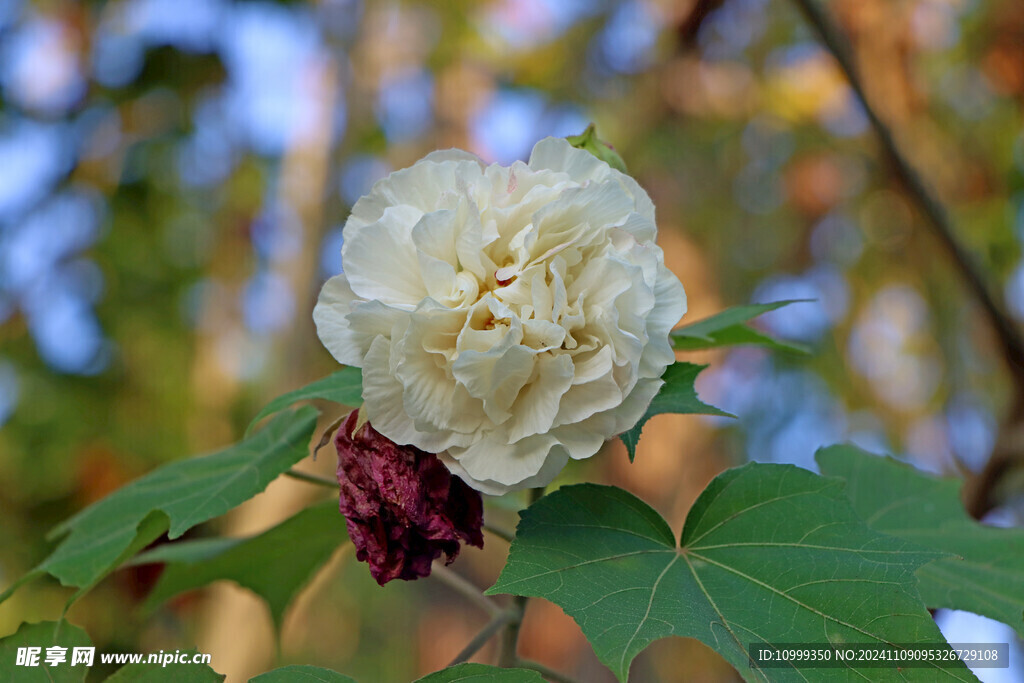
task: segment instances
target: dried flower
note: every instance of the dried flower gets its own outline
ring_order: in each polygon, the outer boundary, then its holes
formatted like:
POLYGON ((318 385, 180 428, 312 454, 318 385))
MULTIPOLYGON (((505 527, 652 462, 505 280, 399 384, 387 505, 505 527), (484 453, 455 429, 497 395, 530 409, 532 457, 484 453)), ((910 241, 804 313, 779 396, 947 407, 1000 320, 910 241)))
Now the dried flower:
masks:
POLYGON ((458 554, 461 542, 482 548, 482 500, 479 493, 451 474, 436 456, 411 446, 400 446, 379 433, 368 422, 358 425, 358 411, 353 411, 338 430, 335 442, 339 458, 337 473, 340 487, 340 510, 346 518, 349 535, 356 549, 357 560, 369 562, 372 577, 382 585, 394 579, 411 580, 429 575, 432 562, 444 552, 450 564, 458 554))

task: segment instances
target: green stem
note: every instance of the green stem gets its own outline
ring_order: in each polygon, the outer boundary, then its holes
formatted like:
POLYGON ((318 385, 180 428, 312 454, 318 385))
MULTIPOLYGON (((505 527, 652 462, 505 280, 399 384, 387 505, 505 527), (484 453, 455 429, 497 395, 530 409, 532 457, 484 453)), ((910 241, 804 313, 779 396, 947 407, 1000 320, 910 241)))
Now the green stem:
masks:
POLYGON ((515 596, 510 611, 515 618, 507 623, 507 627, 502 634, 501 645, 498 662, 498 666, 510 668, 515 667, 518 660, 517 651, 519 633, 528 598, 524 596, 515 596))
POLYGON ((339 487, 338 481, 308 473, 290 469, 283 474, 288 477, 308 483, 330 488, 337 491, 339 487))
MULTIPOLYGON (((513 601, 512 609, 516 615, 516 619, 510 622, 502 635, 501 646, 498 663, 500 667, 515 667, 518 660, 517 651, 519 633, 528 600, 527 596, 516 596, 513 601)), ((528 499, 528 507, 534 504, 544 495, 545 487, 530 489, 528 499)))
POLYGON ((793 0, 836 61, 860 103, 885 153, 889 158, 896 174, 926 219, 939 241, 948 252, 972 293, 978 301, 995 331, 1012 374, 1020 381, 1024 379, 1024 339, 1006 313, 1002 303, 989 285, 985 272, 961 243, 945 208, 926 185, 900 148, 891 130, 881 119, 868 97, 857 69, 850 44, 816 0, 793 0))
POLYGON ((466 661, 482 648, 491 637, 517 617, 513 610, 502 610, 487 623, 483 628, 458 654, 447 666, 452 666, 466 661))
POLYGON ((577 683, 577 681, 569 676, 535 661, 522 659, 518 659, 515 663, 517 667, 529 669, 539 672, 544 677, 556 683, 577 683))
POLYGON ((449 568, 442 561, 438 560, 433 563, 431 575, 469 600, 492 617, 496 618, 505 611, 498 604, 482 594, 479 588, 449 568))
POLYGON ((504 528, 484 523, 482 528, 486 531, 510 543, 513 541, 515 534, 504 528))
POLYGON ((978 265, 973 256, 960 241, 947 211, 919 175, 900 148, 892 132, 879 116, 868 97, 857 69, 850 44, 843 33, 836 27, 825 9, 815 0, 792 0, 818 34, 821 41, 833 56, 849 82, 898 178, 925 218, 925 222, 945 249, 993 329, 1014 384, 1013 402, 1007 421, 997 439, 996 447, 981 473, 968 480, 965 492, 965 503, 969 512, 978 519, 997 505, 995 492, 1004 478, 1024 460, 1024 449, 1000 447, 1008 441, 1009 433, 1019 427, 1024 415, 1024 337, 1006 312, 1003 300, 991 286, 985 270, 978 265))

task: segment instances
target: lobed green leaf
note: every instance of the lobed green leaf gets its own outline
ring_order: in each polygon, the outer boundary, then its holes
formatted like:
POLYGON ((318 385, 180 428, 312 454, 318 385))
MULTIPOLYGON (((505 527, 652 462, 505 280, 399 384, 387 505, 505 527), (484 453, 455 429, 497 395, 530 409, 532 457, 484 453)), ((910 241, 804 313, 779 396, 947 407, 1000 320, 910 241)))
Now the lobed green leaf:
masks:
MULTIPOLYGON (((123 666, 106 679, 105 683, 220 683, 226 679, 225 675, 218 673, 207 664, 187 663, 176 663, 164 664, 140 662, 123 666)), ((191 650, 191 654, 196 654, 196 650, 191 650)))
POLYGON ((16 632, 0 640, 0 680, 22 683, 80 683, 85 680, 89 667, 79 664, 71 667, 73 647, 91 647, 92 643, 87 634, 81 629, 66 622, 40 622, 38 623, 23 623, 16 632), (17 666, 17 650, 23 647, 40 647, 39 667, 17 666), (46 649, 52 646, 66 647, 66 662, 52 666, 45 665, 46 649))
POLYGON ((147 599, 146 607, 151 609, 177 594, 204 586, 218 580, 231 580, 261 596, 267 603, 276 627, 280 628, 286 608, 299 591, 347 538, 344 519, 339 512, 337 501, 332 500, 309 507, 261 534, 245 538, 223 538, 186 541, 160 546, 135 558, 130 564, 167 563, 159 580, 147 599))
POLYGON ((149 473, 88 507, 52 530, 49 537, 66 536, 54 552, 32 571, 0 595, 1 602, 26 580, 48 572, 64 585, 82 587, 73 600, 166 531, 171 539, 179 537, 190 528, 224 513, 259 493, 274 479, 308 454, 308 446, 317 418, 317 411, 309 406, 277 416, 257 433, 241 442, 216 453, 169 463, 149 473))
MULTIPOLYGON (((720 653, 749 681, 842 680, 867 677, 850 669, 763 669, 747 656, 750 643, 946 643, 916 591, 915 570, 945 554, 874 531, 863 523, 844 496, 841 480, 822 477, 789 465, 750 464, 723 473, 701 494, 686 519, 679 547, 665 519, 632 494, 614 487, 587 484, 560 488, 524 511, 506 565, 489 594, 507 593, 545 598, 561 606, 579 624, 601 661, 625 682, 632 660, 654 640, 673 635, 697 638, 720 653)), ((967 669, 959 665, 949 668, 907 669, 871 669, 871 681, 976 680, 967 669)))
POLYGON ((949 608, 969 611, 1007 623, 1024 638, 1024 529, 1007 529, 982 525, 967 515, 960 499, 961 480, 933 477, 888 457, 877 456, 848 444, 819 450, 816 458, 823 473, 845 479, 847 496, 855 509, 874 530, 955 555, 925 565, 917 571, 920 594, 929 608, 949 608))
POLYGON ((247 429, 247 435, 264 418, 302 400, 323 399, 357 409, 362 403, 362 380, 361 369, 347 366, 341 370, 298 389, 283 394, 270 401, 253 419, 247 429))
POLYGON ((329 669, 306 665, 293 665, 279 668, 251 678, 249 683, 357 683, 354 679, 329 669))
POLYGON ((801 345, 776 339, 748 325, 749 321, 758 316, 791 304, 805 302, 809 300, 788 300, 771 303, 747 305, 732 307, 702 320, 681 327, 671 332, 675 350, 690 351, 703 350, 727 346, 744 345, 757 345, 779 350, 807 353, 808 349, 801 345))
POLYGON ((518 668, 502 668, 476 663, 463 663, 430 674, 417 680, 413 683, 544 683, 544 679, 536 671, 518 668))
POLYGON ((634 461, 636 448, 644 426, 651 417, 664 413, 716 415, 730 417, 734 416, 704 403, 698 398, 694 384, 697 376, 707 366, 684 362, 675 362, 667 368, 662 378, 665 383, 652 401, 646 412, 632 428, 619 436, 625 445, 631 462, 634 461))

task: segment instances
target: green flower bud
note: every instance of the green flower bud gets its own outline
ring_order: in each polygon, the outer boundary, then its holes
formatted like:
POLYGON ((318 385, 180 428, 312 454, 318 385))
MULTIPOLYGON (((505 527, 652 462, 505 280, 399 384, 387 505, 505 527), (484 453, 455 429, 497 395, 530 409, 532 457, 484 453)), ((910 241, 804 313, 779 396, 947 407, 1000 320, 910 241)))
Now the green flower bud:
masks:
POLYGON ((567 137, 566 139, 573 147, 587 151, 613 168, 623 173, 628 173, 623 159, 616 151, 613 146, 601 140, 597 137, 595 124, 591 123, 582 134, 567 137))

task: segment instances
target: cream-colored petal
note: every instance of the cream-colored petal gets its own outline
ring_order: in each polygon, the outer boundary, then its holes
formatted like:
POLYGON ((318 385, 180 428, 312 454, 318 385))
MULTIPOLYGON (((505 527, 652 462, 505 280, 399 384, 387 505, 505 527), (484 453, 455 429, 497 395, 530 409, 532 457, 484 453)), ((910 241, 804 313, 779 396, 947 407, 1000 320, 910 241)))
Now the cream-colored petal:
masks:
POLYGON ((398 444, 415 446, 427 452, 436 453, 455 446, 464 445, 473 440, 472 436, 449 431, 422 432, 416 429, 413 421, 404 409, 403 386, 391 372, 391 342, 381 337, 374 340, 366 356, 363 371, 363 397, 368 419, 377 431, 398 444))
POLYGON ((458 162, 467 161, 475 163, 482 169, 486 168, 485 164, 478 156, 467 151, 456 148, 448 148, 450 149, 436 150, 429 153, 420 161, 439 163, 449 161, 458 162))
POLYGON ((321 341, 334 358, 343 364, 361 368, 363 351, 361 345, 351 331, 347 317, 356 298, 344 273, 329 279, 322 288, 313 312, 313 318, 321 341))
POLYGON ((556 426, 576 424, 596 414, 613 408, 621 403, 623 398, 622 389, 615 380, 611 349, 606 346, 597 350, 580 355, 586 358, 575 362, 576 374, 573 384, 562 398, 554 422, 556 426))
POLYGON ((451 456, 448 452, 442 452, 437 454, 438 457, 451 473, 451 474, 460 478, 461 480, 474 489, 484 494, 496 496, 500 496, 512 491, 511 487, 506 486, 489 480, 477 480, 471 477, 455 458, 451 456))
POLYGON ((499 429, 487 433, 484 437, 467 447, 448 449, 448 454, 457 460, 468 476, 477 481, 487 481, 510 487, 516 487, 526 480, 536 476, 543 467, 551 452, 557 445, 555 438, 550 434, 535 435, 511 444, 506 443, 503 431, 499 429))
POLYGON ((669 333, 686 313, 687 301, 683 286, 675 275, 661 264, 655 288, 655 304, 646 318, 647 332, 649 341, 645 347, 640 362, 640 376, 647 378, 660 377, 666 367, 676 360, 669 333))
POLYGON ((607 439, 607 435, 601 430, 597 428, 602 420, 598 419, 591 424, 573 424, 560 426, 554 429, 553 434, 557 440, 566 450, 570 458, 574 460, 586 459, 598 453, 607 439))
POLYGON ((574 181, 581 182, 595 178, 604 176, 609 168, 607 164, 586 151, 575 148, 564 138, 547 137, 537 142, 532 151, 528 163, 531 168, 536 170, 545 169, 567 173, 574 181))
POLYGON ((591 183, 585 186, 566 190, 557 201, 548 203, 534 214, 532 220, 536 230, 537 239, 530 247, 531 256, 537 260, 543 260, 564 249, 567 244, 579 242, 589 243, 606 239, 603 229, 608 226, 623 224, 634 211, 634 202, 619 184, 613 181, 602 183, 591 183))
POLYGON ((557 324, 544 320, 528 319, 523 322, 523 345, 538 351, 546 351, 559 349, 566 337, 566 330, 557 324))
POLYGON ((460 312, 439 307, 418 308, 401 340, 395 343, 393 349, 400 359, 394 374, 403 387, 402 396, 404 411, 412 419, 417 430, 423 432, 450 430, 466 434, 475 432, 485 420, 481 401, 470 396, 466 389, 458 383, 452 374, 447 356, 442 350, 446 338, 452 343, 462 324, 460 312))
POLYGON ((458 260, 461 267, 476 276, 478 280, 485 281, 489 273, 493 273, 496 267, 485 251, 485 247, 497 237, 496 232, 492 234, 485 234, 478 207, 467 200, 460 219, 460 228, 457 234, 455 247, 458 260))
MULTIPOLYGON (((602 258, 591 260, 584 264, 566 291, 567 301, 573 301, 582 295, 586 297, 587 305, 605 308, 612 306, 622 295, 634 292, 638 279, 643 289, 642 269, 621 259, 615 252, 608 252, 602 258)), ((645 300, 653 298, 648 289, 648 293, 638 292, 630 296, 640 297, 645 300)), ((647 307, 648 311, 653 304, 652 299, 647 307)))
POLYGON ((423 215, 419 210, 403 206, 387 208, 377 222, 354 234, 351 238, 346 234, 342 252, 344 270, 353 291, 361 298, 369 300, 376 299, 389 303, 416 304, 429 294, 423 282, 415 248, 411 238, 413 228, 423 215))
POLYGON ((608 412, 616 421, 610 436, 620 434, 630 429, 636 424, 646 411, 651 402, 660 389, 664 382, 660 379, 643 379, 638 381, 630 393, 620 406, 608 412))
POLYGON ((361 356, 365 356, 375 338, 381 336, 389 339, 400 338, 409 322, 409 311, 398 307, 386 305, 378 301, 357 301, 352 302, 351 311, 347 316, 348 328, 347 343, 361 356))
POLYGON ((535 169, 548 169, 565 172, 575 181, 580 182, 593 179, 599 181, 614 177, 633 197, 638 211, 653 223, 655 219, 655 208, 648 194, 633 178, 614 169, 588 152, 572 147, 565 139, 548 137, 538 142, 532 150, 529 165, 535 169))
POLYGON ((451 159, 424 159, 408 168, 397 171, 376 182, 369 193, 357 201, 344 228, 345 240, 350 239, 350 233, 356 233, 379 220, 389 207, 406 206, 425 213, 441 208, 450 196, 466 192, 474 182, 482 177, 482 169, 477 158, 451 159))
POLYGON ((552 482, 565 466, 568 460, 568 455, 565 449, 557 445, 551 448, 537 473, 514 484, 508 485, 489 479, 474 479, 461 465, 459 461, 446 452, 437 455, 450 471, 473 488, 485 494, 499 496, 513 491, 546 486, 552 482))
POLYGON ((572 358, 565 354, 554 356, 547 353, 543 353, 537 356, 531 376, 518 395, 515 403, 511 408, 512 418, 507 422, 508 437, 509 441, 518 441, 522 439, 547 432, 551 428, 559 409, 559 405, 564 395, 572 384, 573 374, 572 358))
POLYGON ((452 371, 456 379, 466 388, 470 395, 482 401, 484 412, 496 424, 500 424, 512 418, 511 408, 520 391, 533 375, 536 352, 518 344, 503 344, 484 352, 469 350, 462 352, 452 365, 452 371))
POLYGON ((458 265, 458 257, 456 246, 459 230, 459 211, 455 209, 443 209, 424 214, 412 228, 411 233, 412 242, 416 250, 439 260, 445 261, 453 266, 458 265))

